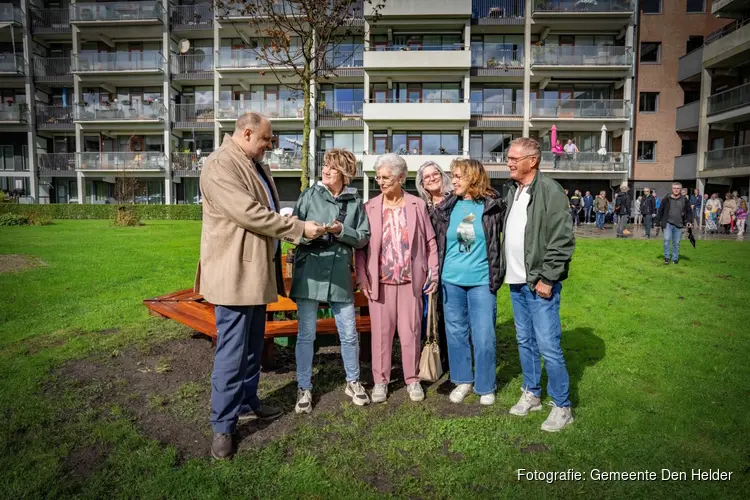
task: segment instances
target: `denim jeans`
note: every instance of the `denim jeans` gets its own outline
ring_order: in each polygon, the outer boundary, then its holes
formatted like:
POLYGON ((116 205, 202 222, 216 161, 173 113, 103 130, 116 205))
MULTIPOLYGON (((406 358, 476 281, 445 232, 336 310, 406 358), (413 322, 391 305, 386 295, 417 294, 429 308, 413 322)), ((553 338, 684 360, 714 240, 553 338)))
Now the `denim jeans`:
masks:
POLYGON ((630 218, 626 215, 620 215, 619 214, 617 223, 618 225, 617 234, 620 235, 624 235, 624 231, 626 228, 627 223, 629 219, 630 218))
POLYGON ((596 212, 596 226, 601 229, 603 229, 604 225, 605 217, 606 214, 603 212, 596 212))
POLYGON ((553 296, 549 299, 541 298, 525 284, 510 284, 510 292, 520 359, 523 373, 523 388, 541 398, 540 382, 541 378, 540 354, 543 359, 548 378, 548 394, 558 407, 570 406, 569 395, 569 378, 560 343, 561 337, 560 305, 561 283, 556 283, 553 287, 553 296))
POLYGON ((671 244, 671 248, 672 260, 676 263, 679 259, 680 242, 682 233, 682 229, 678 228, 668 222, 664 230, 664 259, 670 259, 670 242, 671 244))
POLYGON ((216 327, 218 332, 211 383, 211 422, 215 433, 234 433, 239 415, 260 408, 261 403, 257 396, 257 391, 260 374, 260 364, 264 343, 266 306, 217 306, 215 307, 216 327))
POLYGON ((593 209, 593 207, 585 207, 584 210, 584 218, 585 216, 584 222, 587 224, 591 222, 591 216, 593 209))
POLYGON ((442 289, 450 374, 451 381, 455 384, 473 383, 475 392, 480 395, 494 393, 496 389, 496 340, 495 329, 497 302, 496 293, 490 292, 489 285, 466 287, 443 283, 442 289), (473 344, 474 368, 472 372, 472 346, 473 344))
POLYGON ((653 215, 649 214, 644 216, 644 223, 645 235, 646 237, 650 237, 651 230, 653 221, 653 215))
MULTIPOLYGON (((297 299, 298 325, 298 334, 295 352, 297 369, 297 379, 299 388, 303 390, 312 390, 312 365, 314 353, 314 343, 316 336, 316 324, 319 301, 304 299, 297 299)), ((339 336, 341 347, 341 351, 347 382, 354 382, 359 380, 360 373, 359 364, 359 344, 358 333, 356 329, 356 316, 354 303, 331 302, 330 305, 333 312, 339 336)))

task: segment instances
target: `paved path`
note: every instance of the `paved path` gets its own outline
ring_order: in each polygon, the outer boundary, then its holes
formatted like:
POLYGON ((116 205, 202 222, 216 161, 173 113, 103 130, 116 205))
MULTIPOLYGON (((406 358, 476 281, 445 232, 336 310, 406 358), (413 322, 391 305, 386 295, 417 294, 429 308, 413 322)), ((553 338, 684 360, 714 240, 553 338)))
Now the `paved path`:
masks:
MULTIPOLYGON (((604 231, 599 231, 594 224, 582 224, 574 229, 576 238, 589 238, 604 239, 616 237, 616 226, 609 224, 605 225, 604 231)), ((695 228, 694 233, 696 240, 737 240, 737 235, 716 234, 706 235, 700 234, 700 228, 695 228)), ((642 225, 635 229, 633 225, 629 224, 626 229, 631 232, 627 239, 637 239, 641 240, 645 239, 644 230, 642 225)), ((651 239, 663 240, 663 235, 660 231, 657 237, 655 227, 651 232, 651 239)), ((750 234, 746 233, 743 241, 750 241, 750 234)), ((682 238, 686 240, 686 230, 682 238)))

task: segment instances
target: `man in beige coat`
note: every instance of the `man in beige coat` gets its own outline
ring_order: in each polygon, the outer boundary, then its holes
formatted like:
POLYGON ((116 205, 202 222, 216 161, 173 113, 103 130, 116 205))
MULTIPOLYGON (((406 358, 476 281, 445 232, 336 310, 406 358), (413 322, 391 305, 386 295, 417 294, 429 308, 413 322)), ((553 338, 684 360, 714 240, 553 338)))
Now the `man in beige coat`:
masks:
POLYGON ((208 157, 201 172, 200 187, 203 198, 203 218, 200 257, 195 289, 215 306, 216 326, 218 334, 212 377, 211 418, 214 434, 211 452, 216 459, 231 458, 234 452, 233 437, 238 421, 257 418, 274 418, 282 414, 280 410, 261 403, 257 395, 261 357, 264 340, 266 304, 277 301, 277 295, 286 295, 282 276, 279 239, 298 245, 302 237, 314 239, 325 232, 325 228, 314 222, 303 222, 278 214, 279 198, 270 171, 261 161, 272 140, 272 129, 269 120, 257 113, 248 113, 237 119, 233 136, 226 135, 220 148, 208 157))

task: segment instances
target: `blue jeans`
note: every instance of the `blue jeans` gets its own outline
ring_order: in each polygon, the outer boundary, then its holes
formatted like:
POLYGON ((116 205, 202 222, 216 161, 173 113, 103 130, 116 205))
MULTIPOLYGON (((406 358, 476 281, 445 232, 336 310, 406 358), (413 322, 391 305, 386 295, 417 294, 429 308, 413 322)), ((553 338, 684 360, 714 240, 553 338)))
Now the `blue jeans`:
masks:
POLYGON ((672 260, 676 263, 679 259, 680 242, 682 233, 682 229, 678 228, 668 222, 664 230, 664 259, 670 259, 670 242, 671 244, 671 248, 672 260))
POLYGON ((497 302, 496 294, 490 291, 489 285, 466 287, 442 283, 443 304, 451 382, 455 384, 474 384, 474 391, 480 395, 494 393, 496 389, 496 342, 495 329, 497 302), (474 359, 474 370, 472 370, 472 344, 474 359))
POLYGON ((603 229, 604 225, 605 217, 605 213, 603 212, 596 212, 596 226, 601 229, 603 229))
POLYGON ((266 305, 260 306, 215 306, 215 313, 218 335, 211 379, 211 422, 215 433, 234 433, 239 415, 260 408, 261 403, 257 396, 257 391, 260 374, 260 364, 264 343, 266 305))
MULTIPOLYGON (((297 379, 299 388, 303 390, 312 390, 312 365, 314 353, 314 343, 316 336, 316 326, 318 306, 318 301, 306 299, 297 299, 298 323, 298 334, 295 352, 297 369, 297 379)), ((329 304, 333 312, 339 336, 341 347, 341 351, 347 382, 354 382, 359 380, 360 373, 359 364, 359 340, 356 328, 356 316, 354 303, 331 302, 329 304)))
POLYGON ((591 215, 592 213, 593 207, 584 207, 585 219, 584 218, 586 224, 590 223, 591 219, 591 215))
POLYGON ((548 392, 551 398, 558 407, 570 407, 569 394, 569 378, 561 347, 560 295, 562 286, 559 282, 553 286, 553 296, 549 299, 541 298, 525 284, 510 284, 510 292, 520 359, 523 373, 523 388, 541 398, 540 382, 541 378, 540 354, 543 359, 548 378, 548 392))
POLYGON ((650 238, 651 230, 653 223, 653 215, 649 214, 644 216, 644 224, 645 236, 649 238, 650 238))

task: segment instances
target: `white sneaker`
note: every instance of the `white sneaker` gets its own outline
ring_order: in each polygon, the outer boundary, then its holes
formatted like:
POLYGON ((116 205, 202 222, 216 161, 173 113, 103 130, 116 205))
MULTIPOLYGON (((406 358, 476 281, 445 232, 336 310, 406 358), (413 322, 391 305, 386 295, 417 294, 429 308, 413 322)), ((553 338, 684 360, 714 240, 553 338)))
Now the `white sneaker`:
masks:
POLYGON ((407 385, 407 391, 411 400, 416 402, 423 401, 425 396, 422 388, 420 382, 415 382, 407 385))
POLYGON ((370 403, 370 400, 365 390, 359 381, 347 383, 345 390, 346 395, 352 398, 353 404, 360 406, 364 406, 370 403))
POLYGON ((522 389, 522 395, 517 404, 512 407, 509 411, 510 414, 518 416, 526 416, 531 411, 538 411, 542 409, 542 406, 540 398, 536 397, 529 391, 522 389))
POLYGON ((450 401, 457 404, 462 402, 467 395, 471 392, 473 387, 472 384, 458 384, 454 390, 450 393, 449 398, 450 401))
POLYGON ((386 401, 387 397, 388 389, 388 384, 375 384, 371 395, 371 399, 373 403, 380 403, 386 401))
POLYGON ((571 408, 569 407, 557 407, 554 402, 549 402, 552 409, 548 417, 541 426, 541 430, 549 432, 557 432, 559 431, 574 421, 571 408))
POLYGON ((295 413, 300 414, 304 413, 307 414, 311 413, 312 409, 312 396, 310 390, 306 390, 298 389, 297 401, 295 407, 295 413))
POLYGON ((493 393, 489 393, 491 394, 487 394, 480 396, 480 404, 483 405, 488 405, 486 406, 493 405, 495 402, 495 394, 493 393))

